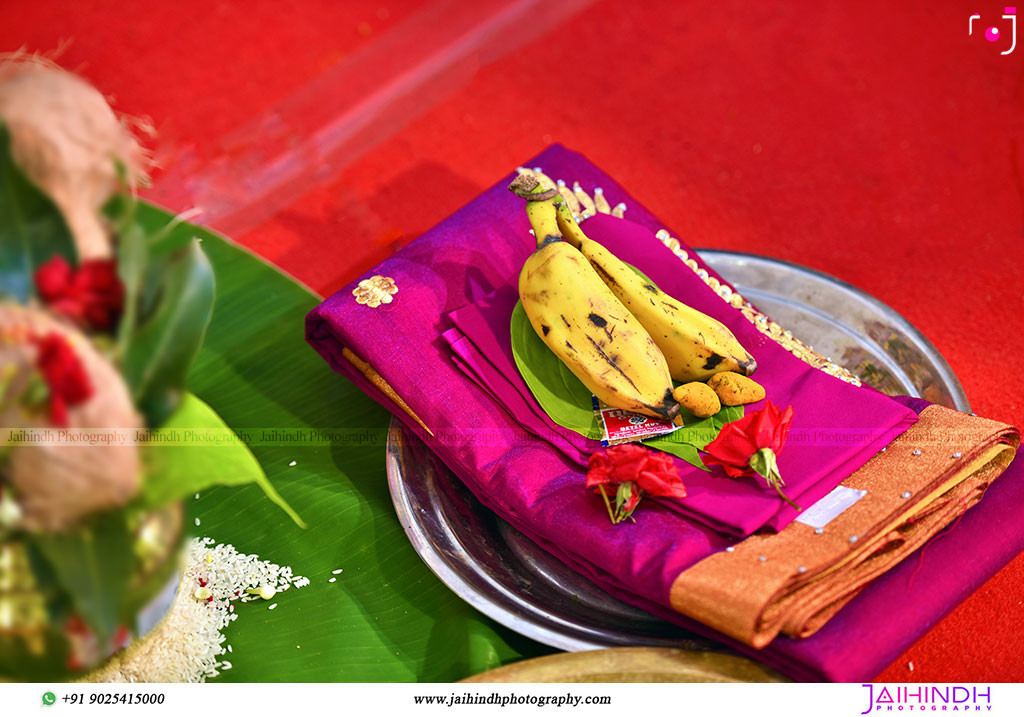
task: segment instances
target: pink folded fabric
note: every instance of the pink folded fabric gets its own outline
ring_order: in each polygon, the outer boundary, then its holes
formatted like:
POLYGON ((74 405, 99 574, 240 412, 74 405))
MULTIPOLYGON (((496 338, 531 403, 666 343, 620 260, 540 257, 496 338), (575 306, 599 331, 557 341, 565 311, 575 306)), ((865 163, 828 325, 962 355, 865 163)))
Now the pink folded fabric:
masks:
MULTIPOLYGON (((955 573, 936 572, 930 551, 925 590, 914 589, 915 605, 898 599, 907 586, 883 576, 868 587, 815 636, 803 641, 780 637, 756 653, 672 611, 670 594, 673 581, 686 569, 738 540, 652 500, 638 509, 636 524, 609 525, 603 504, 584 490, 582 467, 549 441, 530 437, 503 398, 507 390, 496 375, 513 384, 517 374, 497 370, 484 390, 454 363, 451 344, 441 335, 451 327, 448 315, 510 284, 534 246, 520 202, 505 190, 511 175, 369 273, 391 279, 397 288, 390 303, 359 301, 385 280, 344 288, 307 317, 307 339, 332 366, 389 409, 424 440, 484 504, 571 567, 621 599, 750 653, 799 679, 868 679, 953 604, 1024 545, 1024 529, 1009 519, 1024 501, 1019 479, 999 489, 1011 506, 993 505, 988 513, 1007 523, 999 530, 987 529, 972 514, 987 508, 988 500, 967 514, 957 531, 976 526, 962 541, 982 553, 955 573), (387 385, 369 379, 343 354, 346 349, 366 361, 387 385), (409 416, 406 408, 420 418, 427 430, 409 416)), ((796 404, 798 421, 780 461, 784 474, 810 504, 865 461, 888 436, 872 437, 914 422, 914 413, 873 391, 851 387, 813 368, 796 366, 792 355, 759 335, 743 336, 743 316, 724 320, 759 361, 758 376, 775 402, 796 404), (835 451, 821 462, 822 448, 812 432, 824 426, 870 435, 852 451, 835 451), (807 478, 800 468, 809 463, 814 476, 807 478), (812 431, 809 438, 797 441, 800 431, 812 431), (862 400, 872 407, 858 416, 862 400)), ((662 225, 603 173, 578 155, 556 146, 530 162, 556 176, 603 188, 610 203, 626 201, 631 222, 599 217, 589 220, 584 228, 626 260, 644 269, 663 289, 710 313, 715 294, 692 284, 693 274, 679 269, 678 259, 651 236, 662 225)), ((777 510, 777 498, 754 483, 705 474, 686 479, 703 512, 716 510, 714 493, 731 496, 727 502, 750 509, 752 517, 737 516, 728 505, 722 515, 742 534, 764 525, 781 528, 792 518, 777 510)), ((959 554, 959 540, 946 554, 959 554)))
MULTIPOLYGON (((590 455, 601 448, 600 440, 592 440, 572 431, 567 431, 549 418, 528 392, 524 394, 511 382, 512 376, 507 369, 488 360, 487 355, 496 355, 494 347, 484 344, 485 353, 458 328, 446 330, 442 335, 452 348, 456 365, 472 381, 494 398, 496 403, 504 407, 525 430, 547 441, 574 463, 585 466, 590 455)), ((481 304, 485 305, 493 297, 488 297, 468 306, 462 311, 463 325, 471 326, 481 304)))
MULTIPOLYGON (((909 427, 917 418, 911 411, 872 389, 852 386, 807 365, 756 329, 739 311, 726 303, 699 277, 659 242, 648 229, 628 220, 599 215, 583 223, 587 234, 648 274, 666 292, 725 323, 759 362, 755 378, 766 387, 768 397, 777 405, 793 405, 795 416, 790 441, 778 460, 790 497, 808 508, 909 427)), ((486 382, 486 387, 516 422, 565 452, 572 460, 584 465, 589 454, 599 449, 599 444, 551 421, 534 418, 544 413, 516 369, 511 347, 509 321, 519 295, 512 280, 486 297, 453 311, 447 316, 462 333, 458 351, 465 364, 472 367, 473 380, 487 373, 505 379, 486 382), (467 338, 476 350, 464 345, 467 338)), ((777 531, 799 515, 760 482, 726 479, 720 467, 707 472, 680 460, 676 461, 688 490, 686 499, 662 499, 665 506, 722 532, 744 537, 765 526, 777 531)), ((760 409, 761 403, 751 405, 748 410, 760 409)))

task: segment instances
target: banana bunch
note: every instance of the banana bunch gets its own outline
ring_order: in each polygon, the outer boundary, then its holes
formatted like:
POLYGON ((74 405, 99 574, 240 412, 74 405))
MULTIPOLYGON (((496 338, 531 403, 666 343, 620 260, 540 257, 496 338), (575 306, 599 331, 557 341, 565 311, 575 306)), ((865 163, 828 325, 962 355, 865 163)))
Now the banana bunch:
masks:
POLYGON ((672 395, 673 387, 666 359, 649 334, 604 283, 580 251, 563 240, 558 228, 555 204, 550 200, 558 195, 556 190, 541 191, 536 179, 522 174, 509 188, 527 200, 527 212, 538 241, 538 248, 525 262, 519 277, 519 295, 525 312, 538 336, 591 392, 610 406, 666 420, 672 420, 681 410, 672 395))
POLYGON ((734 372, 749 376, 756 368, 756 361, 743 347, 728 328, 720 322, 676 300, 639 275, 602 245, 588 238, 577 223, 568 207, 564 203, 557 206, 557 225, 564 239, 579 250, 585 256, 604 282, 650 334, 665 356, 673 379, 680 382, 705 381, 719 372, 734 372))
POLYGON ((519 280, 520 300, 535 332, 593 394, 610 406, 663 419, 673 419, 681 409, 672 395, 674 379, 681 382, 702 381, 724 370, 748 375, 756 369, 756 362, 723 324, 661 292, 601 245, 586 237, 556 189, 544 190, 533 176, 522 174, 508 187, 512 192, 527 200, 527 212, 539 246, 524 264, 519 280))

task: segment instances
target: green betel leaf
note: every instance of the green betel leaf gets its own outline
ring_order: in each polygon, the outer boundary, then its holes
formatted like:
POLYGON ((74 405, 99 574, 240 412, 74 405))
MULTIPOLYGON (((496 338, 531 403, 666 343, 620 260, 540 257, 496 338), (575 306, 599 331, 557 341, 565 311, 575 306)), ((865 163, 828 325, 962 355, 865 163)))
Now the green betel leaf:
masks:
POLYGON ((151 261, 145 285, 159 287, 152 301, 152 307, 139 307, 140 323, 134 330, 123 356, 124 375, 135 400, 145 413, 150 426, 160 425, 173 409, 180 397, 189 370, 201 347, 212 314, 215 292, 215 283, 213 271, 197 240, 193 240, 165 263, 151 261))
POLYGON ((648 447, 672 454, 703 470, 708 470, 700 457, 699 451, 716 438, 722 427, 726 423, 736 420, 744 415, 744 406, 724 407, 716 414, 707 418, 696 418, 684 410, 684 426, 672 433, 649 439, 643 442, 648 447))
POLYGON ((675 432, 643 441, 643 445, 656 450, 668 453, 702 470, 709 470, 702 462, 699 451, 696 447, 689 443, 673 439, 675 432))
POLYGON ((534 330, 520 302, 517 302, 511 318, 511 344, 515 363, 526 384, 541 407, 554 422, 589 438, 600 440, 604 433, 593 410, 592 394, 582 383, 544 343, 534 330))
POLYGON ((0 293, 23 303, 34 296, 34 273, 37 267, 55 255, 61 255, 73 265, 77 259, 72 237, 62 214, 53 201, 34 184, 15 163, 11 150, 11 138, 6 126, 0 120, 0 293))
POLYGON ((131 538, 123 511, 114 511, 96 517, 83 527, 65 534, 37 534, 29 538, 33 547, 49 567, 56 581, 71 600, 74 608, 96 634, 100 641, 108 639, 122 620, 123 607, 131 578, 134 559, 131 538))
POLYGON ((724 407, 712 417, 719 431, 726 424, 737 420, 741 418, 745 415, 745 406, 740 405, 738 406, 724 407))
POLYGON ((154 432, 151 440, 142 450, 145 475, 140 500, 141 507, 150 508, 167 504, 215 486, 237 486, 253 483, 259 485, 269 499, 282 508, 299 527, 306 527, 304 522, 280 495, 266 476, 261 465, 246 445, 211 407, 192 394, 185 394, 179 405, 162 426, 154 432))

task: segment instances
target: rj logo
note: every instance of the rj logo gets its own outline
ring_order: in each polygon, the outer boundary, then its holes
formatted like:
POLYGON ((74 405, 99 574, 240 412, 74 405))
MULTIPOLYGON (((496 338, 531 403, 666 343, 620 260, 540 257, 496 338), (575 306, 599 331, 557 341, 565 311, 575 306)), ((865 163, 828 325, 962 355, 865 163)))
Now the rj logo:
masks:
MULTIPOLYGON (((1016 7, 1005 7, 1002 19, 1010 21, 1010 44, 1009 49, 1000 52, 1001 55, 1008 55, 1014 51, 1016 43, 1016 7)), ((1003 34, 999 28, 993 25, 986 29, 984 33, 985 39, 989 42, 995 43, 1000 40, 1003 34)), ((975 20, 980 20, 982 16, 977 13, 970 15, 969 22, 969 36, 973 36, 974 24, 975 20)))

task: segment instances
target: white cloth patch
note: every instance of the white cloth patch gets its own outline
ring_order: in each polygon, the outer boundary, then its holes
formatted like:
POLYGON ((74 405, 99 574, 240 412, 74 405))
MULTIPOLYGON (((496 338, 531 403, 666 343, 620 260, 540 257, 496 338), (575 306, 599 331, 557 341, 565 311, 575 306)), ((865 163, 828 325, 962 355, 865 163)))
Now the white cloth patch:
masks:
POLYGON ((804 511, 795 520, 815 528, 822 528, 867 494, 867 490, 857 490, 840 485, 808 509, 804 511))

